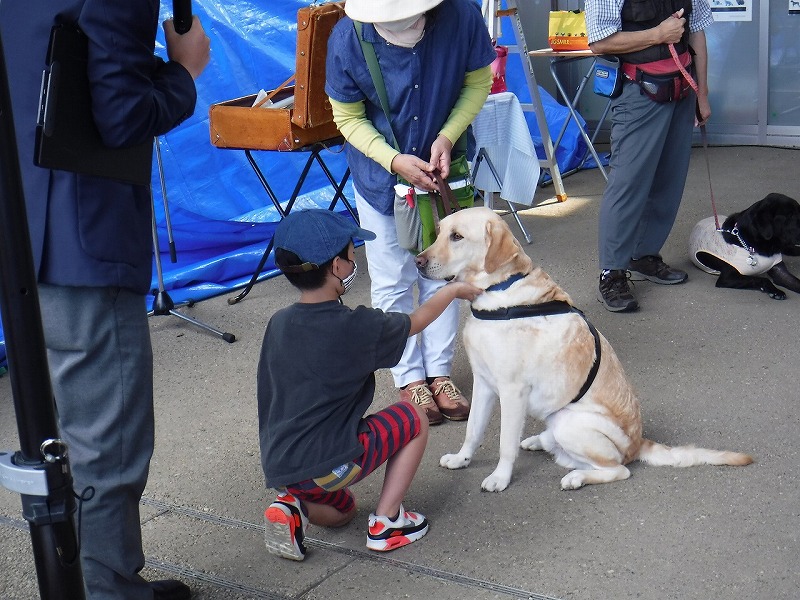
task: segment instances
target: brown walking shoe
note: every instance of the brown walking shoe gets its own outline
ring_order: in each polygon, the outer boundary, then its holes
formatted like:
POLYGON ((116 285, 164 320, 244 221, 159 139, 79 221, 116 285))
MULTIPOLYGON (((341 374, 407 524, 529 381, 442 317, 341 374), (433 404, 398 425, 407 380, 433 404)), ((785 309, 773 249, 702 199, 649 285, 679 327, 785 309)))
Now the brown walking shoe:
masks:
POLYGON ((400 400, 416 404, 424 408, 425 413, 428 418, 429 425, 440 425, 443 421, 443 417, 428 386, 423 382, 409 384, 406 388, 400 390, 400 400))
POLYGON ((470 406, 467 400, 456 386, 452 382, 449 377, 436 377, 429 387, 434 401, 438 407, 442 415, 446 418, 453 421, 462 421, 468 418, 470 410, 470 406))

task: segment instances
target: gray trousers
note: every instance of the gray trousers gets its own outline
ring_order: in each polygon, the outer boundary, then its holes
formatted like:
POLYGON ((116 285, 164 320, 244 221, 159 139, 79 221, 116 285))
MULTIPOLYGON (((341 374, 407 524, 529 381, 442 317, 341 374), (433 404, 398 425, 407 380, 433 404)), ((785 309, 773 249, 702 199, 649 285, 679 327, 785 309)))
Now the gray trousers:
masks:
POLYGON ((138 574, 144 565, 139 509, 139 502, 146 484, 154 440, 153 391, 153 358, 145 305, 143 296, 118 288, 64 287, 41 284, 39 293, 47 352, 61 435, 67 444, 76 493, 80 494, 90 486, 94 489, 94 498, 83 503, 80 527, 81 559, 87 599, 152 600, 152 590, 138 574))
POLYGON ((599 218, 599 265, 601 269, 627 269, 631 258, 659 254, 674 224, 683 194, 689 164, 696 99, 694 93, 679 102, 657 103, 641 93, 639 86, 632 82, 626 82, 621 96, 612 101, 611 151, 609 179, 603 195, 599 218))

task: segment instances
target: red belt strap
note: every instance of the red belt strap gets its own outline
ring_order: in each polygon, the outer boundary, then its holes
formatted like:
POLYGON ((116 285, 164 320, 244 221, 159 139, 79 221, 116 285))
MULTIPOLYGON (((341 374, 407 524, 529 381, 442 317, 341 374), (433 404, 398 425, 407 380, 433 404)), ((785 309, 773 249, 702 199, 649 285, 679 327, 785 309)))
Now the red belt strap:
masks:
MULTIPOLYGON (((637 74, 636 72, 637 68, 648 74, 657 76, 675 73, 677 69, 684 73, 685 67, 691 64, 691 57, 687 51, 678 56, 677 60, 673 57, 656 61, 640 64, 623 63, 623 71, 628 78, 635 81, 637 74)), ((674 50, 673 46, 670 50, 674 50)))

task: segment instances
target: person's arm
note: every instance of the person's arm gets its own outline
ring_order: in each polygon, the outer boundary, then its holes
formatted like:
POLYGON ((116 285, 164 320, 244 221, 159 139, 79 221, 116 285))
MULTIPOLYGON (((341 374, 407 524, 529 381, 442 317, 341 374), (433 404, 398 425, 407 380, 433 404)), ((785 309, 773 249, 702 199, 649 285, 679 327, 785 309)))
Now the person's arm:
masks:
MULTIPOLYGON (((129 0, 125 2, 88 2, 82 11, 78 23, 89 39, 88 65, 87 72, 90 83, 94 119, 104 143, 112 148, 139 144, 169 131, 193 113, 196 100, 196 91, 192 74, 188 68, 176 60, 164 61, 154 55, 159 3, 148 0, 129 0)), ((192 52, 185 47, 206 38, 199 21, 195 20, 191 28, 177 44, 187 52, 177 51, 181 58, 195 73, 208 58, 208 46, 198 60, 189 61, 186 55, 192 52)))
POLYGON ((689 34, 689 43, 695 53, 693 60, 694 60, 696 80, 698 86, 697 97, 699 115, 698 116, 698 125, 702 125, 706 123, 711 115, 711 109, 708 94, 708 57, 705 32, 703 30, 689 34))
POLYGON ((339 102, 329 97, 332 108, 334 121, 345 140, 367 157, 372 159, 381 165, 386 171, 392 172, 391 164, 393 160, 400 152, 390 145, 382 134, 376 129, 371 121, 367 118, 365 105, 363 101, 348 103, 339 102))
POLYGON ((681 9, 676 17, 670 16, 655 27, 640 31, 618 31, 604 38, 589 44, 592 51, 596 54, 623 54, 637 51, 661 44, 679 43, 684 33, 686 20, 683 16, 683 9, 681 9))
POLYGON ((166 48, 169 60, 177 62, 187 70, 194 80, 198 78, 207 65, 210 59, 210 40, 206 34, 198 17, 194 15, 190 29, 183 34, 178 34, 175 30, 173 19, 165 20, 162 25, 165 35, 166 48))
POLYGON ((377 131, 373 124, 366 116, 366 109, 363 101, 348 103, 339 102, 329 97, 333 111, 335 123, 340 132, 350 144, 369 158, 373 159, 389 172, 400 175, 403 179, 418 188, 431 191, 437 189, 435 182, 429 173, 433 171, 432 165, 416 156, 409 154, 402 154, 396 149, 388 144, 384 136, 377 131))
POLYGON ((430 164, 439 169, 443 178, 447 178, 449 174, 452 147, 479 113, 485 103, 491 89, 492 81, 491 66, 487 66, 466 74, 461 92, 446 121, 432 145, 430 164))
POLYGON ((428 300, 410 314, 411 326, 409 333, 409 337, 417 334, 439 317, 455 298, 473 301, 484 290, 465 282, 452 282, 441 288, 428 300))
POLYGON ((464 85, 459 96, 447 120, 439 132, 439 136, 445 136, 453 145, 472 122, 483 107, 491 89, 492 81, 491 65, 465 74, 464 85))

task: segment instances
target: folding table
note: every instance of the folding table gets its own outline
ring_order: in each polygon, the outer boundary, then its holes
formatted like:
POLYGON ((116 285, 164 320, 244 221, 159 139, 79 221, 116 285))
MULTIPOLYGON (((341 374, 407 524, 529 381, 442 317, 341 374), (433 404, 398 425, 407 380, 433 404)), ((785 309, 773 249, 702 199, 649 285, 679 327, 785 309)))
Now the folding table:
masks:
MULTIPOLYGON (((315 163, 320 168, 334 189, 334 193, 327 210, 334 210, 340 199, 356 223, 358 223, 358 216, 343 192, 350 175, 350 168, 346 168, 338 182, 321 156, 322 152, 327 150, 334 146, 341 145, 345 142, 342 137, 338 137, 318 142, 290 151, 295 152, 310 152, 308 157, 285 208, 281 204, 254 157, 250 148, 243 148, 248 161, 273 205, 282 219, 291 211, 311 168, 315 163)), ((273 239, 271 238, 248 284, 237 296, 228 299, 228 304, 232 305, 244 298, 255 284, 273 248, 273 239)))
POLYGON ((581 169, 591 153, 603 177, 607 181, 608 177, 594 146, 594 141, 610 109, 611 101, 610 97, 591 137, 583 126, 575 108, 587 83, 592 76, 598 55, 589 50, 565 51, 557 51, 547 48, 530 51, 530 57, 545 57, 550 59, 550 70, 555 84, 565 103, 570 115, 565 121, 554 143, 554 147, 558 146, 565 132, 570 119, 574 119, 581 135, 587 145, 587 150, 578 166, 562 175, 567 176, 581 169), (561 64, 567 64, 587 58, 591 59, 589 67, 583 76, 575 93, 570 99, 558 75, 557 66, 561 64))

